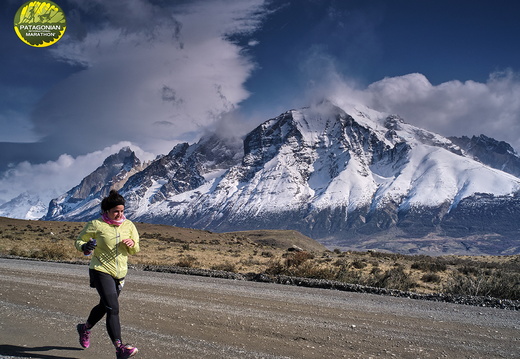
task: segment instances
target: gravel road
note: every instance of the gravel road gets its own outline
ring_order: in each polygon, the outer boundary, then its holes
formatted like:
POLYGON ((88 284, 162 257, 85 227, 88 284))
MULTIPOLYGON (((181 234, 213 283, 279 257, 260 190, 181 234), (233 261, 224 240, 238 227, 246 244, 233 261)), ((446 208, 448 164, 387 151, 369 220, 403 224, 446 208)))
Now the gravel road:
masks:
MULTIPOLYGON (((415 300, 376 295, 193 276, 130 270, 120 301, 124 340, 140 348, 136 358, 148 359, 169 358, 396 358, 520 358, 520 311, 508 310, 415 300)), ((79 346, 75 326, 86 318, 90 309, 98 300, 96 292, 88 286, 87 266, 0 258, 0 358, 91 358, 102 359, 116 357, 102 322, 93 329, 91 348, 84 350, 79 346)))

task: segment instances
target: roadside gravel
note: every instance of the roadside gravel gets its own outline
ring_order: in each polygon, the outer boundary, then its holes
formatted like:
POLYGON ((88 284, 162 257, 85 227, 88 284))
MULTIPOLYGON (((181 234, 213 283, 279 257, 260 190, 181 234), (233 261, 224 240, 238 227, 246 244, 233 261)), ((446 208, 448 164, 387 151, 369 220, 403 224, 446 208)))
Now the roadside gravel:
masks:
MULTIPOLYGON (((124 340, 139 347, 138 358, 362 358, 520 358, 520 311, 412 299, 408 298, 248 281, 137 270, 130 270, 121 299, 124 340)), ((84 350, 78 346, 75 325, 87 317, 89 309, 98 301, 97 293, 88 287, 87 266, 0 258, 0 358, 113 358, 114 354, 102 322, 94 329, 91 348, 84 350)))

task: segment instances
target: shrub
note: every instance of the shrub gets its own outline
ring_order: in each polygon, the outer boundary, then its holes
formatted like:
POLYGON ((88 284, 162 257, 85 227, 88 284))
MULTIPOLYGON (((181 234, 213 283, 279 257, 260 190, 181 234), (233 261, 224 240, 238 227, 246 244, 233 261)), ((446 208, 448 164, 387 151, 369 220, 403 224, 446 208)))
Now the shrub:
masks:
POLYGON ((265 271, 266 274, 273 275, 277 275, 285 273, 285 268, 286 268, 281 262, 277 260, 271 259, 269 262, 265 271))
POLYGON ((367 263, 365 261, 361 260, 354 260, 351 265, 355 268, 358 269, 362 269, 366 267, 367 265, 367 263))
POLYGON ((465 265, 459 268, 458 269, 459 272, 467 276, 470 275, 479 275, 480 270, 479 269, 478 267, 469 265, 465 265))
POLYGON ((501 271, 496 271, 486 275, 487 270, 480 270, 474 275, 465 275, 455 272, 443 287, 443 289, 446 293, 458 295, 483 296, 487 296, 504 299, 516 300, 520 300, 520 274, 501 271))
POLYGON ((288 256, 285 261, 287 267, 297 267, 301 265, 308 260, 313 258, 313 256, 311 253, 304 251, 300 252, 296 252, 289 255, 288 256))
POLYGON ((447 267, 446 263, 431 260, 429 261, 424 260, 420 261, 417 261, 411 264, 411 268, 413 269, 420 270, 426 272, 435 272, 444 271, 448 268, 447 267))
POLYGON ((337 259, 333 264, 334 266, 339 267, 346 267, 348 263, 345 259, 337 259))
POLYGON ((373 283, 366 283, 369 285, 382 288, 402 290, 403 291, 407 291, 415 287, 416 283, 411 280, 409 275, 405 273, 402 267, 398 266, 385 272, 377 274, 372 277, 373 283))
POLYGON ((434 273, 425 273, 421 278, 422 281, 428 283, 438 283, 441 281, 441 277, 438 274, 434 273))
POLYGON ((287 275, 299 277, 311 278, 316 279, 326 279, 330 280, 335 279, 336 275, 335 271, 329 267, 321 267, 309 261, 308 261, 296 267, 292 267, 287 269, 287 275))
POLYGON ((39 251, 35 251, 32 256, 36 258, 48 260, 62 260, 68 258, 70 252, 68 248, 62 245, 54 244, 49 244, 42 247, 39 251))
POLYGON ((182 256, 179 260, 176 265, 180 267, 184 267, 191 268, 195 266, 197 262, 197 261, 196 257, 188 255, 189 256, 182 256))
POLYGON ((10 254, 10 255, 23 257, 27 255, 27 251, 15 245, 10 249, 8 253, 10 254))
POLYGON ((379 274, 383 271, 378 267, 380 266, 375 266, 371 269, 370 274, 375 275, 379 274))
POLYGON ((251 266, 260 265, 261 263, 260 261, 251 256, 245 259, 241 259, 239 263, 244 265, 247 266, 251 266))
MULTIPOLYGON (((288 257, 285 261, 285 264, 279 261, 271 260, 266 268, 265 273, 271 275, 283 275, 308 278, 321 279, 327 279, 331 280, 337 278, 337 270, 332 267, 328 266, 323 267, 313 262, 308 260, 306 256, 295 255, 296 259, 293 263, 293 256, 288 257)), ((298 253, 304 253, 303 251, 298 253)))
POLYGON ((346 283, 357 284, 364 284, 365 281, 361 272, 354 270, 349 269, 345 267, 343 267, 339 269, 339 270, 336 274, 336 280, 346 283))

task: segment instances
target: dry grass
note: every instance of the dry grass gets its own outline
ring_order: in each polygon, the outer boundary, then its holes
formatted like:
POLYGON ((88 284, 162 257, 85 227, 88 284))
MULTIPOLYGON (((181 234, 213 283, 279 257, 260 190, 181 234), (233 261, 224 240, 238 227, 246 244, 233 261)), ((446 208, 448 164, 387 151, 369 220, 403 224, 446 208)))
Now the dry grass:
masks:
MULTIPOLYGON (((343 281, 343 282, 425 293, 445 292, 455 294, 486 295, 510 299, 520 299, 520 256, 478 256, 473 257, 455 256, 433 257, 421 255, 408 255, 374 252, 342 252, 336 249, 331 251, 315 241, 294 231, 249 231, 221 233, 162 225, 136 223, 141 237, 141 252, 129 259, 131 264, 184 267, 221 270, 239 273, 264 273, 274 275, 278 274, 343 281)), ((75 249, 72 243, 85 223, 72 222, 28 221, 0 217, 0 254, 63 261, 89 261, 75 249)))

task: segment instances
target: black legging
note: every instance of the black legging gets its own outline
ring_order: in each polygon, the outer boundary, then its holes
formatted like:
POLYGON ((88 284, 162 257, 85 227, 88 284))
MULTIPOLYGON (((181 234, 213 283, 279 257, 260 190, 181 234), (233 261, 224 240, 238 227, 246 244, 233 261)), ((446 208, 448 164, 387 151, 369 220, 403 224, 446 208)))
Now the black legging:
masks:
POLYGON ((118 339, 121 339, 121 329, 119 315, 119 305, 118 298, 121 291, 121 287, 120 284, 122 280, 114 278, 109 274, 92 269, 89 269, 91 286, 96 288, 100 296, 100 303, 93 308, 92 309, 87 320, 90 325, 93 326, 101 320, 106 313, 106 328, 112 342, 118 339))

